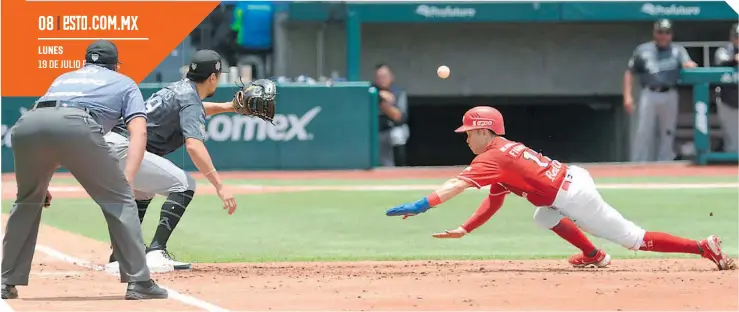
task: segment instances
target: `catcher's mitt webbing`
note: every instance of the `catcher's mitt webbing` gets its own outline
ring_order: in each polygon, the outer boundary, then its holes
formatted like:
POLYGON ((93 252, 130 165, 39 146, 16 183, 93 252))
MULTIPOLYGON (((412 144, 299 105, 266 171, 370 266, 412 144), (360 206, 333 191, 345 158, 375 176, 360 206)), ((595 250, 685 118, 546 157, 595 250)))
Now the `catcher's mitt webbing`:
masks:
POLYGON ((275 111, 276 85, 272 81, 265 79, 260 79, 252 82, 235 93, 233 101, 235 111, 240 114, 248 116, 254 116, 270 122, 272 122, 275 115, 275 111))

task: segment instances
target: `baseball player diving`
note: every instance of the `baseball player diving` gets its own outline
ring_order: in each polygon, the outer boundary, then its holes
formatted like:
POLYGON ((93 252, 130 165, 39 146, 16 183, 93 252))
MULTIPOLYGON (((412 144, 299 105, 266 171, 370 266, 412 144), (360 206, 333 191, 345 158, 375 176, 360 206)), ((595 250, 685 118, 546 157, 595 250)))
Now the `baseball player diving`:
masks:
MULTIPOLYGON (((142 222, 152 198, 157 194, 167 197, 161 208, 159 224, 146 254, 147 265, 154 272, 165 272, 192 269, 192 264, 176 261, 167 250, 168 240, 193 198, 197 185, 191 175, 163 157, 175 151, 184 145, 193 163, 215 188, 229 214, 233 213, 237 205, 232 193, 225 188, 204 144, 206 115, 228 112, 236 112, 244 115, 258 117, 271 122, 274 117, 276 85, 267 79, 256 80, 238 91, 231 102, 219 103, 203 102, 203 99, 213 96, 219 83, 222 63, 218 53, 211 50, 200 50, 195 53, 190 63, 186 78, 171 84, 153 94, 146 102, 147 127, 146 151, 135 179, 133 186, 139 221, 142 222)), ((124 164, 130 149, 129 135, 121 121, 105 138, 113 154, 124 164)), ((114 272, 119 266, 114 254, 105 268, 114 272)))
POLYGON ((87 47, 85 67, 58 76, 43 96, 17 122, 10 131, 17 184, 17 199, 10 212, 3 241, 2 278, 2 299, 14 299, 18 297, 17 285, 28 285, 43 206, 49 206, 52 198, 47 189, 53 174, 60 166, 67 168, 101 208, 108 226, 113 253, 120 262, 120 281, 128 283, 125 299, 162 299, 168 297, 168 292, 153 281, 147 266, 141 228, 136 217, 136 208, 131 185, 144 155, 146 140, 146 113, 142 95, 134 80, 118 72, 118 50, 111 41, 96 41, 87 47), (121 166, 111 155, 103 137, 121 118, 131 137, 129 156, 121 166))
POLYGON ((697 254, 714 262, 720 270, 736 269, 735 262, 722 251, 720 238, 713 235, 699 241, 678 237, 667 233, 647 231, 625 218, 601 197, 590 174, 584 168, 564 164, 544 156, 521 143, 505 139, 504 119, 499 111, 491 107, 480 106, 468 110, 463 117, 463 124, 455 132, 466 133, 468 146, 476 156, 470 165, 454 178, 429 195, 415 202, 401 205, 387 210, 386 216, 412 216, 422 213, 447 201, 470 187, 482 188, 490 185, 490 192, 473 215, 461 227, 432 235, 437 238, 461 238, 488 221, 502 205, 507 194, 513 193, 526 199, 536 207, 533 218, 538 225, 555 233, 582 251, 569 258, 569 263, 576 267, 607 267, 612 258, 604 251, 595 247, 579 228, 599 237, 621 245, 631 250, 638 250, 660 252, 697 254))

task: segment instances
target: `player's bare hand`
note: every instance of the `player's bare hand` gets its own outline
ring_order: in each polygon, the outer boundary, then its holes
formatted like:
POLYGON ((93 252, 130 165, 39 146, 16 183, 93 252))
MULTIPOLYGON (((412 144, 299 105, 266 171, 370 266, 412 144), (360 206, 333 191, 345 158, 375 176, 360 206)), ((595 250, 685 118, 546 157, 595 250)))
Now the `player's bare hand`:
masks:
POLYGON ((693 61, 688 61, 683 64, 684 69, 685 68, 696 68, 698 64, 693 61))
POLYGON ((631 96, 628 96, 624 97, 624 108, 627 113, 631 113, 633 112, 635 107, 634 106, 633 99, 631 96))
POLYGON ((233 194, 224 188, 223 187, 216 191, 218 195, 221 200, 222 200, 223 204, 223 208, 224 210, 228 210, 228 214, 230 215, 234 212, 237 207, 236 201, 235 200, 233 194))
POLYGON ((134 185, 135 173, 124 172, 125 177, 127 182, 128 182, 129 186, 132 191, 134 190, 134 185))
POLYGON ((737 54, 734 56, 734 60, 737 62, 739 62, 739 54, 737 54))
POLYGON ((458 229, 443 231, 445 232, 437 233, 433 234, 433 237, 438 238, 460 238, 466 235, 467 231, 463 228, 461 227, 456 228, 458 229))
POLYGON ((48 191, 47 189, 46 194, 44 201, 44 207, 49 207, 51 203, 52 199, 52 196, 49 190, 48 191))

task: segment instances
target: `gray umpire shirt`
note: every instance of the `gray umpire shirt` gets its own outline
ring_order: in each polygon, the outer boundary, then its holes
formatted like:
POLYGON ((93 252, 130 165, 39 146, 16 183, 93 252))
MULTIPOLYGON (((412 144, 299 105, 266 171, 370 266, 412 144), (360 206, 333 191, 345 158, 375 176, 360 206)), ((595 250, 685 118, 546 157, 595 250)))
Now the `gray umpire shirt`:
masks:
MULTIPOLYGON (((735 59, 736 55, 739 54, 739 48, 730 43, 725 46, 718 49, 715 54, 715 62, 716 66, 736 67, 737 63, 735 59)), ((723 104, 735 108, 739 108, 739 89, 736 83, 730 83, 720 85, 720 91, 719 95, 723 104)))
POLYGON ((680 72, 683 63, 691 59, 686 49, 682 46, 672 43, 666 48, 658 48, 654 42, 648 42, 640 45, 635 49, 629 61, 628 66, 629 70, 638 74, 639 80, 642 86, 653 87, 673 87, 677 85, 680 77, 680 72))
MULTIPOLYGON (((171 153, 184 145, 186 137, 205 141, 205 110, 194 83, 187 78, 173 83, 153 94, 146 102, 146 112, 148 116, 147 127, 147 152, 162 156, 171 153)), ((112 131, 128 137, 125 126, 121 120, 112 131)))
POLYGON ((71 102, 80 107, 87 108, 94 120, 102 126, 104 133, 108 132, 119 122, 126 124, 135 117, 146 117, 145 106, 141 92, 135 82, 128 77, 115 71, 95 65, 87 65, 77 70, 63 74, 56 78, 46 93, 37 102, 57 100, 71 102))

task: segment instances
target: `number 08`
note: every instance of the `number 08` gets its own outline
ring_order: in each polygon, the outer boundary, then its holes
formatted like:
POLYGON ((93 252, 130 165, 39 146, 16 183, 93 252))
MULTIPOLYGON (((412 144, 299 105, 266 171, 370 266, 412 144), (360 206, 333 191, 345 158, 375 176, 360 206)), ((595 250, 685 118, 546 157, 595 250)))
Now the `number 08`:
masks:
POLYGON ((38 23, 39 30, 43 31, 46 30, 53 30, 54 28, 54 21, 52 16, 39 16, 38 23))

